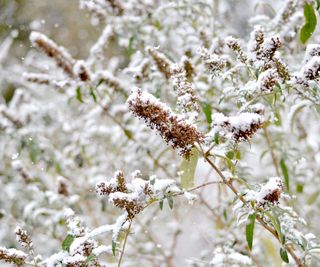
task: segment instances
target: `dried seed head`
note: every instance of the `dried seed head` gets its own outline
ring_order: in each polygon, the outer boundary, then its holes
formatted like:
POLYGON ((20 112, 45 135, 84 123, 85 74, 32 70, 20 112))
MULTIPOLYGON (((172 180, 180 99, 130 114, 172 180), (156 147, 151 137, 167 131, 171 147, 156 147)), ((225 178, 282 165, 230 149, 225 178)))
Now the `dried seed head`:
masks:
POLYGON ((195 91, 191 83, 187 80, 186 73, 184 67, 178 64, 174 64, 171 69, 173 83, 178 95, 178 101, 177 103, 178 105, 184 113, 188 114, 188 113, 192 112, 194 120, 197 116, 199 111, 199 106, 197 102, 198 100, 196 96, 195 95, 195 91))
POLYGON ((187 56, 183 56, 181 60, 182 63, 185 71, 186 73, 186 77, 189 78, 190 78, 195 75, 195 69, 191 61, 187 56))
POLYGON ((33 250, 33 243, 27 231, 23 230, 21 227, 17 226, 15 230, 16 238, 17 240, 21 245, 29 250, 33 250))
POLYGON ((43 52, 49 57, 53 58, 56 62, 59 67, 68 75, 71 77, 75 76, 74 75, 73 70, 73 66, 75 62, 75 61, 70 54, 66 51, 64 47, 58 45, 53 41, 43 34, 38 32, 32 32, 30 35, 30 40, 33 46, 37 47, 37 48, 43 52))
POLYGON ((247 61, 247 57, 243 51, 243 50, 240 45, 239 40, 236 39, 231 36, 228 36, 225 41, 227 46, 238 54, 238 57, 241 62, 244 63, 247 61))
POLYGON ((116 192, 109 195, 109 201, 114 205, 119 208, 127 211, 129 220, 130 219, 133 219, 136 214, 140 213, 143 209, 144 208, 143 206, 137 199, 133 197, 129 194, 120 192, 116 192))
POLYGON ((318 44, 308 44, 306 50, 304 60, 304 64, 306 64, 311 58, 316 56, 320 56, 320 45, 318 44))
POLYGON ((320 56, 314 56, 316 57, 312 57, 308 62, 301 70, 299 77, 304 82, 302 83, 308 84, 308 81, 317 79, 318 77, 319 79, 320 69, 320 56))
POLYGON ((251 60, 260 59, 260 55, 262 51, 262 47, 264 42, 264 31, 262 27, 258 25, 259 26, 255 26, 254 30, 251 32, 250 41, 248 47, 249 52, 253 54, 254 54, 253 58, 250 58, 251 60))
POLYGON ((206 48, 202 48, 199 53, 202 60, 203 60, 206 67, 211 73, 214 73, 222 70, 227 66, 227 62, 226 58, 213 53, 210 53, 206 48))
POLYGON ((74 65, 73 69, 74 75, 80 79, 82 81, 86 81, 90 80, 90 74, 88 69, 83 60, 78 60, 74 65))
POLYGON ((118 191, 126 193, 128 190, 126 186, 124 174, 122 171, 118 171, 115 173, 115 177, 117 181, 117 191, 118 191))
POLYGON ((122 171, 117 171, 114 176, 110 181, 105 182, 101 182, 96 185, 96 193, 100 195, 109 195, 112 193, 116 192, 120 192, 127 193, 128 192, 125 181, 124 174, 122 171))
POLYGON ((171 75, 170 69, 171 67, 171 61, 162 53, 158 51, 151 47, 148 47, 146 50, 151 56, 155 62, 159 71, 164 74, 166 79, 169 79, 171 75))
POLYGON ((266 92, 271 92, 273 91, 273 87, 275 86, 279 79, 278 72, 274 69, 268 69, 259 75, 258 84, 259 87, 261 91, 266 92))
POLYGON ((50 84, 50 76, 46 74, 38 73, 23 73, 23 77, 26 81, 39 84, 43 84, 48 85, 50 84))
POLYGON ((12 248, 10 249, 9 249, 2 247, 0 247, 0 260, 4 260, 6 262, 14 264, 18 266, 21 266, 25 264, 25 259, 26 261, 27 256, 28 255, 23 252, 12 248))
POLYGON ((263 206, 267 205, 265 204, 271 205, 269 204, 274 205, 279 203, 280 198, 284 188, 282 180, 278 177, 274 177, 269 179, 269 180, 266 184, 262 186, 258 194, 257 195, 257 199, 258 205, 263 206))
POLYGON ((58 194, 66 196, 69 196, 69 192, 67 183, 66 179, 60 176, 59 176, 57 180, 58 186, 58 190, 57 188, 58 194))
POLYGON ((152 95, 142 91, 138 88, 135 88, 127 101, 130 110, 137 116, 143 119, 151 129, 156 129, 164 140, 175 149, 178 149, 179 153, 184 156, 189 156, 192 146, 196 142, 202 142, 204 137, 202 133, 197 130, 196 126, 186 121, 180 116, 172 112, 172 111, 168 106, 161 102, 152 95))
POLYGON ((214 114, 213 118, 212 127, 214 127, 218 130, 226 131, 227 133, 231 135, 232 139, 236 142, 244 141, 248 141, 259 128, 262 128, 263 124, 263 118, 259 114, 255 113, 244 112, 239 114, 238 116, 228 117, 221 113, 214 114))
POLYGON ((124 9, 120 2, 121 1, 115 0, 106 0, 106 1, 110 6, 116 15, 119 16, 123 15, 124 11, 124 9))
POLYGON ((202 43, 205 48, 209 48, 210 46, 209 38, 207 34, 204 30, 201 30, 199 33, 199 37, 202 42, 202 43))
POLYGON ((276 51, 281 47, 281 43, 279 37, 275 36, 276 37, 272 37, 266 40, 263 46, 261 53, 262 58, 270 60, 274 57, 276 51))

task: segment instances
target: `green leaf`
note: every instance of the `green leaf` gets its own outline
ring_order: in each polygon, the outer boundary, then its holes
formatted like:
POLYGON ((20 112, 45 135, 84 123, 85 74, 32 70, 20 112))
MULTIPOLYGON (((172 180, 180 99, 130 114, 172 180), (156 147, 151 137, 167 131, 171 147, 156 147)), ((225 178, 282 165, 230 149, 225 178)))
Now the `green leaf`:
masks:
POLYGON ((256 214, 254 213, 248 216, 246 227, 246 238, 248 245, 249 249, 252 250, 253 240, 254 228, 255 224, 256 214))
POLYGON ((219 134, 217 131, 214 136, 214 140, 215 144, 219 144, 219 134))
POLYGON ((242 151, 238 150, 236 152, 236 158, 237 160, 241 160, 241 152, 242 151))
POLYGON ((282 119, 280 114, 278 110, 274 113, 276 120, 275 119, 274 123, 276 126, 281 126, 282 124, 282 119))
POLYGON ((165 201, 161 200, 160 199, 159 204, 160 210, 163 210, 163 202, 165 201))
POLYGON ((297 193, 303 193, 304 185, 305 184, 300 184, 299 182, 296 186, 296 189, 297 193))
POLYGON ((30 144, 29 156, 32 163, 36 163, 37 162, 38 150, 38 149, 35 143, 32 141, 30 144))
POLYGON ((1 94, 4 99, 6 103, 6 104, 10 103, 10 102, 12 99, 14 95, 15 91, 15 87, 11 84, 9 84, 9 85, 3 88, 2 87, 1 94))
POLYGON ((192 187, 194 184, 194 179, 195 171, 197 166, 199 155, 198 149, 194 148, 191 150, 191 154, 189 158, 188 159, 184 158, 183 158, 180 166, 180 170, 182 174, 180 175, 181 183, 181 187, 186 189, 192 187))
POLYGON ((87 263, 96 259, 96 255, 91 253, 87 258, 86 257, 85 263, 87 263))
POLYGON ((265 213, 269 218, 275 229, 278 235, 279 239, 281 243, 284 243, 285 239, 282 233, 281 229, 281 225, 279 220, 277 216, 272 209, 272 213, 268 212, 265 212, 265 213))
POLYGON ((93 90, 90 88, 90 94, 92 97, 95 103, 97 102, 97 98, 93 90))
POLYGON ((209 103, 203 102, 202 101, 201 106, 203 111, 206 117, 207 122, 210 126, 212 122, 211 114, 212 116, 212 110, 211 105, 207 104, 209 103))
POLYGON ((231 149, 231 151, 229 151, 226 153, 226 157, 231 160, 234 158, 234 153, 231 149))
POLYGON ((68 234, 64 240, 62 244, 62 249, 66 251, 69 251, 71 245, 75 239, 76 238, 72 235, 68 234))
POLYGON ((79 87, 77 87, 76 92, 76 98, 77 98, 79 102, 83 103, 82 95, 81 90, 81 88, 79 87))
POLYGON ((280 166, 282 171, 283 177, 284 175, 285 184, 287 191, 290 191, 289 182, 289 176, 287 167, 283 158, 282 160, 281 158, 280 162, 280 166))
POLYGON ((316 8, 318 11, 320 8, 320 0, 316 0, 317 5, 316 8))
POLYGON ((300 40, 304 45, 312 35, 315 30, 317 22, 317 20, 313 5, 313 4, 306 3, 304 6, 304 11, 305 23, 300 32, 300 40))
POLYGON ((128 130, 129 129, 124 129, 124 132, 128 139, 132 139, 133 135, 132 131, 128 130))
POLYGON ((129 59, 133 54, 134 54, 136 50, 133 48, 133 44, 134 36, 131 36, 129 39, 129 40, 127 51, 129 59))
POLYGON ((112 240, 112 252, 114 257, 116 254, 116 249, 117 243, 116 242, 112 240))
POLYGON ((173 200, 172 196, 168 196, 167 198, 168 204, 171 210, 172 208, 173 210, 173 200))
POLYGON ((281 258, 285 263, 289 263, 289 260, 288 255, 286 250, 282 248, 280 248, 280 254, 281 258))

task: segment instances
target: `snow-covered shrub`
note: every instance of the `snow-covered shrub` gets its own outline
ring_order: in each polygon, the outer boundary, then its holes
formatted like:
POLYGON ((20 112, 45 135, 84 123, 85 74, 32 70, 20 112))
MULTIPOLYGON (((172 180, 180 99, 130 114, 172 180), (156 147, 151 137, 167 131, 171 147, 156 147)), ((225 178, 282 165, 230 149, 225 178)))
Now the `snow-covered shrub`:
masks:
MULTIPOLYGON (((85 57, 81 59, 47 34, 43 33, 35 21, 28 26, 30 47, 20 63, 15 57, 15 51, 19 50, 17 29, 11 29, 0 45, 0 156, 0 257, 1 263, 22 266, 276 266, 316 266, 320 264, 318 235, 320 230, 318 222, 320 188, 318 184, 320 169, 320 58, 319 33, 315 30, 320 1, 293 0, 279 1, 229 1, 79 0, 80 9, 90 16, 93 27, 102 31, 96 40, 89 39, 72 45, 81 48, 92 44, 85 57)), ((80 14, 74 20, 83 20, 80 14)))

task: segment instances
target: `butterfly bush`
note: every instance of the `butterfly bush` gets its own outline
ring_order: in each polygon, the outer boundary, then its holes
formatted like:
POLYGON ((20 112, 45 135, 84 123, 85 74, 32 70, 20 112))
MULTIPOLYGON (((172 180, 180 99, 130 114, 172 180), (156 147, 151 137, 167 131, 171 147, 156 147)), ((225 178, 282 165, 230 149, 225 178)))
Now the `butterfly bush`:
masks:
MULTIPOLYGON (((57 42, 54 33, 37 26, 36 20, 27 27, 29 38, 23 61, 17 61, 20 33, 12 28, 0 44, 0 188, 0 262, 5 266, 169 266, 318 266, 320 262, 318 213, 320 188, 317 181, 320 171, 319 117, 320 113, 320 36, 314 25, 318 16, 318 1, 290 0, 268 3, 264 1, 226 1, 80 0, 77 21, 81 21, 84 13, 88 15, 90 27, 100 33, 94 39, 90 33, 80 42, 67 39, 73 46, 68 47, 57 42), (74 52, 74 47, 87 50, 85 54, 74 52)), ((57 31, 70 30, 60 26, 57 31)), ((66 9, 70 3, 62 3, 66 9)))

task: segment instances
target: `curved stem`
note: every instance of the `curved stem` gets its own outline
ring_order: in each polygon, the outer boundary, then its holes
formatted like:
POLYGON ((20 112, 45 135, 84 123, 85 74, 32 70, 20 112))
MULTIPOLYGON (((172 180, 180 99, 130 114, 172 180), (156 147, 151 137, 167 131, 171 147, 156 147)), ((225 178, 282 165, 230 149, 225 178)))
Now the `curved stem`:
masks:
POLYGON ((130 231, 132 223, 131 219, 129 225, 129 226, 126 232, 126 235, 125 236, 123 245, 120 256, 118 263, 118 265, 116 266, 120 267, 121 265, 122 260, 124 253, 127 241, 130 231))

